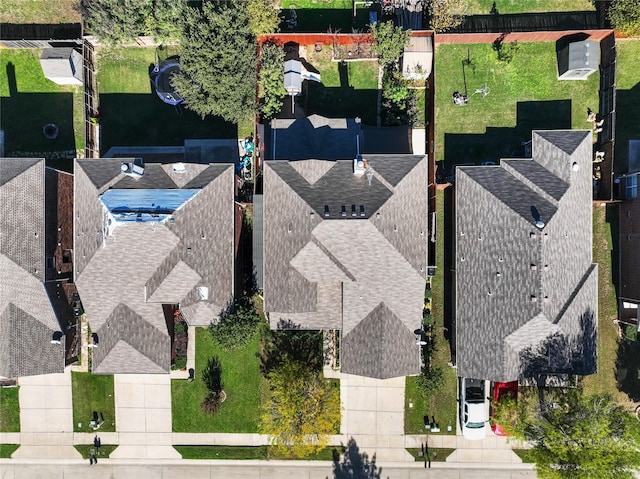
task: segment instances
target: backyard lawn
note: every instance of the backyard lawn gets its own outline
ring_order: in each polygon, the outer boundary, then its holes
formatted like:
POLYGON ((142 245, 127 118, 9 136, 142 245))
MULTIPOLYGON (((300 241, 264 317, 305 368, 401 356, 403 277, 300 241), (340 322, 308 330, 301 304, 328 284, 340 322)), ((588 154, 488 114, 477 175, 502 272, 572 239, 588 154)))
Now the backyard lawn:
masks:
POLYGON ((626 173, 628 165, 628 140, 640 138, 640 124, 637 119, 640 108, 640 78, 638 74, 638 60, 640 56, 640 39, 616 39, 617 60, 616 97, 616 137, 614 170, 618 173, 626 173))
POLYGON ((598 109, 599 73, 594 73, 585 81, 557 81, 555 42, 521 43, 511 63, 500 62, 490 44, 451 45, 445 44, 437 46, 436 61, 437 80, 436 93, 436 160, 444 160, 447 165, 488 161, 498 162, 500 158, 523 156, 524 152, 521 142, 531 140, 531 129, 588 129, 592 125, 586 121, 587 108, 598 109), (455 106, 451 98, 454 91, 468 94, 469 100, 467 106, 455 106), (489 93, 485 96, 474 91, 486 85, 489 93))
POLYGON ((467 8, 466 15, 483 15, 490 14, 494 4, 500 14, 532 13, 537 12, 543 13, 550 12, 579 11, 594 11, 594 6, 591 0, 494 0, 466 0, 467 8))
POLYGON ((89 426, 89 422, 92 420, 94 411, 104 416, 104 422, 98 431, 101 432, 115 432, 115 421, 114 382, 113 375, 104 375, 76 372, 72 372, 72 388, 74 432, 95 432, 89 426))
MULTIPOLYGON (((105 154, 112 146, 182 146, 185 139, 200 139, 237 138, 237 127, 218 117, 209 116, 204 119, 183 107, 176 107, 163 103, 152 89, 149 74, 156 61, 156 48, 129 47, 125 48, 102 49, 98 50, 97 78, 99 94, 99 118, 101 130, 101 153, 105 154)), ((175 55, 179 52, 171 46, 167 56, 175 55)))
POLYGON ((444 306, 445 302, 444 281, 444 244, 448 240, 445 234, 445 197, 444 190, 438 189, 437 194, 437 225, 438 237, 436 259, 437 270, 435 275, 432 279, 432 316, 436 338, 436 350, 433 357, 434 364, 442 368, 444 373, 444 383, 442 387, 425 399, 417 388, 417 377, 407 377, 405 395, 405 434, 425 434, 424 416, 434 416, 440 426, 441 434, 455 434, 456 430, 457 400, 457 379, 456 370, 446 364, 452 360, 448 341, 445 337, 444 319, 445 315, 444 306), (413 408, 408 407, 410 399, 414 404, 413 408), (452 431, 448 432, 447 427, 451 423, 452 431))
POLYGON ((81 22, 80 13, 76 11, 74 7, 78 0, 2 0, 0 3, 0 23, 16 23, 20 24, 29 23, 51 24, 64 23, 76 23, 81 22))
MULTIPOLYGON (((10 156, 17 155, 21 152, 30 152, 31 157, 40 152, 57 152, 84 148, 83 104, 81 87, 71 86, 60 86, 45 78, 39 60, 42 49, 3 49, 0 58, 0 128, 5 131, 5 155, 10 156), (41 129, 48 123, 55 123, 59 129, 59 136, 53 140, 46 139, 41 129)), ((65 162, 47 164, 70 171, 72 161, 65 162)))
POLYGON ((356 11, 356 17, 354 22, 353 15, 353 5, 352 0, 282 0, 281 3, 283 11, 282 15, 285 19, 291 17, 290 8, 294 7, 297 17, 297 26, 292 30, 288 30, 286 25, 282 25, 282 32, 327 32, 330 28, 332 32, 351 33, 352 28, 364 30, 369 22, 368 9, 361 5, 356 11))
POLYGON ((172 411, 174 432, 214 432, 237 433, 257 433, 261 392, 265 382, 260 374, 257 354, 259 341, 258 334, 246 348, 233 351, 223 350, 215 345, 207 328, 196 328, 196 349, 195 380, 191 382, 184 380, 172 380, 172 411), (205 414, 201 410, 200 405, 206 394, 207 390, 201 376, 204 366, 212 355, 218 355, 222 366, 222 382, 226 397, 218 412, 212 415, 205 414))
POLYGON ((361 61, 340 63, 331 61, 331 48, 324 48, 320 53, 307 49, 307 61, 320 72, 322 83, 306 81, 302 97, 297 100, 297 104, 301 106, 308 115, 317 114, 329 117, 344 117, 348 118, 361 117, 363 124, 376 126, 376 111, 378 88, 378 61, 361 61))
POLYGON ((19 395, 19 387, 0 387, 0 432, 20 432, 20 418, 19 395))

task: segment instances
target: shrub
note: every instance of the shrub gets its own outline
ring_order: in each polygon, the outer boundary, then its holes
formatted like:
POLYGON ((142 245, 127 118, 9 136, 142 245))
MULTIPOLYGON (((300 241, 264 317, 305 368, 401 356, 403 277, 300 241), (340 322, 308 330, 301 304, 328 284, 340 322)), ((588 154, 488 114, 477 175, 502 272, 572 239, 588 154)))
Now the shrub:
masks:
POLYGON ((212 414, 217 413, 219 409, 222 402, 223 394, 225 394, 221 391, 213 392, 215 391, 209 391, 204 399, 201 404, 201 408, 204 413, 208 414, 212 414))
POLYGON ((223 387, 221 379, 222 369, 220 361, 217 356, 212 356, 214 357, 209 358, 207 365, 204 369, 202 373, 202 378, 209 392, 218 392, 222 391, 223 387))
POLYGON ((417 382, 420 392, 426 397, 435 392, 443 386, 445 381, 443 368, 436 366, 428 367, 426 366, 422 368, 422 372, 418 377, 417 382))
POLYGON ((613 27, 618 31, 629 36, 636 36, 640 35, 640 3, 636 0, 614 0, 610 5, 608 11, 608 17, 613 27))
POLYGON ((187 358, 186 356, 176 356, 173 363, 172 368, 174 370, 181 370, 186 368, 187 358))
POLYGON ((638 333, 637 326, 628 324, 624 326, 624 332, 625 338, 626 338, 632 341, 636 341, 638 333))
POLYGON ((212 339, 222 347, 228 350, 240 349, 250 343, 255 336, 260 322, 259 316, 254 306, 249 299, 243 299, 236 302, 231 310, 222 314, 218 323, 212 323, 209 327, 212 339))

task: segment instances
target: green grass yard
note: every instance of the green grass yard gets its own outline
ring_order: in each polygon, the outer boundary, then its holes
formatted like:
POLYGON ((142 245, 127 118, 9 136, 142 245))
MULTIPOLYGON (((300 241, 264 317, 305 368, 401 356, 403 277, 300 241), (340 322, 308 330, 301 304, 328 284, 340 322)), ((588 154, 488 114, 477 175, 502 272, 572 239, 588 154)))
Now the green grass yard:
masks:
MULTIPOLYGON (((456 449, 450 448, 428 448, 430 462, 445 462, 447 457, 451 455, 456 449)), ((407 448, 407 451, 416 459, 414 460, 422 462, 425 460, 424 453, 421 448, 407 448)))
POLYGON ((445 228, 444 218, 445 206, 444 190, 437 190, 437 230, 439 234, 436 255, 437 274, 432 279, 432 318, 435 325, 434 330, 436 334, 436 350, 433 357, 435 364, 443 369, 444 375, 444 385, 426 399, 418 390, 416 377, 407 377, 405 393, 405 434, 425 434, 424 415, 434 416, 439 424, 442 434, 455 434, 456 428, 457 400, 457 379, 456 370, 446 364, 451 361, 449 345, 445 337, 444 316, 444 304, 445 300, 444 289, 444 244, 447 239, 444 234, 445 228), (447 427, 451 423, 452 431, 448 432, 447 427), (409 407, 410 399, 414 405, 413 409, 409 407))
MULTIPOLYGON (((84 149, 83 109, 82 88, 78 86, 60 86, 45 78, 39 60, 42 49, 3 49, 0 59, 0 128, 5 131, 5 154, 9 155, 15 152, 49 152, 84 149), (43 125, 54 122, 59 128, 59 136, 54 140, 47 139, 42 132, 43 125)), ((54 163, 49 165, 70 171, 71 161, 67 164, 54 163)))
POLYGON ((0 22, 5 23, 15 23, 19 24, 30 23, 52 24, 61 23, 79 23, 81 20, 80 13, 76 11, 74 7, 78 0, 2 0, 0 3, 0 22))
POLYGON ((72 372, 72 388, 74 432, 95 432, 88 426, 93 417, 93 411, 103 414, 105 420, 98 432, 115 432, 115 413, 114 390, 114 380, 113 375, 101 375, 88 373, 72 372))
POLYGON ((256 354, 258 350, 258 334, 246 348, 234 351, 225 351, 215 345, 207 328, 196 328, 196 351, 195 380, 191 382, 184 380, 172 380, 172 411, 174 432, 215 432, 238 433, 257 433, 262 388, 266 385, 260 374, 258 360, 256 354), (206 394, 206 388, 201 378, 202 371, 209 357, 217 354, 222 364, 222 382, 227 398, 215 415, 207 415, 201 411, 200 405, 206 394))
POLYGON ((436 59, 436 160, 445 160, 448 165, 459 163, 479 163, 483 161, 498 161, 503 157, 524 156, 521 142, 531 140, 531 129, 588 129, 592 125, 586 121, 587 108, 598 109, 599 73, 594 73, 585 81, 557 81, 555 42, 540 43, 522 43, 511 63, 500 62, 490 44, 445 44, 437 46, 436 59), (455 106, 452 100, 453 91, 465 92, 465 78, 469 99, 468 106, 455 106), (484 97, 480 94, 471 95, 484 85, 488 86, 489 94, 484 97))
MULTIPOLYGON (((595 7, 590 0, 495 0, 495 2, 496 8, 500 14, 535 13, 579 11, 593 11, 595 7)), ((490 14, 494 0, 466 0, 467 9, 465 14, 469 15, 483 15, 490 14)))
POLYGON ((0 432, 20 432, 20 418, 19 395, 19 387, 0 387, 0 432))
MULTIPOLYGON (((182 455, 183 459, 210 459, 257 460, 267 460, 271 459, 276 460, 291 460, 291 456, 282 456, 275 454, 270 446, 185 446, 177 445, 173 447, 182 455)), ((340 447, 327 447, 315 453, 301 458, 295 458, 298 460, 309 460, 332 461, 335 455, 343 454, 344 449, 340 447)))
MULTIPOLYGON (((101 137, 101 154, 105 153, 113 146, 181 146, 185 139, 237 138, 237 127, 218 117, 209 116, 204 119, 183 107, 179 108, 163 103, 152 89, 149 73, 156 61, 156 48, 125 47, 107 49, 103 48, 98 51, 97 78, 99 92, 101 137)), ((168 56, 178 54, 177 49, 169 49, 168 56)))
MULTIPOLYGON (((295 8, 297 16, 297 26, 292 30, 295 32, 327 32, 329 28, 335 32, 350 33, 353 28, 364 30, 369 20, 368 13, 369 9, 361 5, 356 11, 356 17, 354 22, 353 15, 353 5, 352 0, 282 0, 281 4, 283 11, 283 15, 286 19, 290 17, 289 11, 291 7, 295 8)), ((283 33, 289 31, 284 24, 282 28, 283 33)))
POLYGON ((306 82, 302 97, 296 101, 308 114, 318 114, 330 117, 361 117, 363 124, 376 125, 376 108, 378 84, 378 61, 359 61, 342 63, 332 62, 330 49, 326 48, 320 53, 308 50, 308 62, 320 72, 322 83, 306 82))
POLYGON ((11 456, 20 446, 19 444, 0 444, 0 458, 10 458, 11 456))
POLYGON ((109 458, 110 454, 119 446, 115 445, 101 445, 100 448, 96 448, 92 445, 82 444, 84 445, 76 445, 74 446, 81 454, 84 459, 89 459, 91 456, 91 450, 97 451, 96 457, 99 459, 104 459, 109 458))

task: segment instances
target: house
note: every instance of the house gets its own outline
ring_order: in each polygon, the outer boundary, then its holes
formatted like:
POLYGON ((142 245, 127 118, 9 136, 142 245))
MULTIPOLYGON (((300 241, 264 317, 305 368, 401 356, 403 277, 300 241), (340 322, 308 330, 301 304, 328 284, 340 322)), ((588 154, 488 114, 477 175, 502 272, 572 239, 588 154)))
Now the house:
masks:
POLYGON ((169 155, 171 162, 145 162, 138 158, 79 159, 75 161, 75 262, 74 275, 93 335, 93 373, 164 373, 169 372, 171 339, 173 331, 173 312, 177 307, 190 326, 207 326, 232 304, 234 289, 234 176, 233 157, 226 163, 190 163, 178 161, 180 155, 169 155))
POLYGON ((456 363, 459 376, 506 382, 541 374, 566 373, 585 375, 595 373, 597 365, 597 265, 592 263, 592 131, 534 131, 532 135, 532 159, 504 159, 496 166, 459 167, 456 172, 455 201, 455 306, 456 363))
POLYGON ((83 66, 82 55, 72 47, 57 47, 55 48, 45 48, 42 53, 40 59, 41 66, 45 77, 57 84, 62 85, 83 85, 83 66))
POLYGON ((45 159, 3 158, 0 162, 0 376, 9 377, 25 376, 64 372, 65 364, 65 334, 70 308, 65 301, 64 275, 60 245, 63 240, 56 234, 67 224, 68 218, 53 214, 57 211, 55 207, 45 208, 45 198, 54 193, 58 175, 66 176, 61 181, 69 181, 70 175, 45 168, 45 159), (51 233, 50 223, 59 224, 56 233, 51 233))
MULTIPOLYGON (((344 373, 383 379, 420 373, 420 349, 416 344, 415 330, 421 327, 423 303, 427 272, 427 163, 425 157, 414 155, 357 155, 358 130, 355 126, 350 138, 344 130, 339 128, 335 143, 327 125, 316 129, 306 128, 306 137, 298 139, 305 155, 289 150, 290 144, 280 148, 279 131, 271 132, 278 143, 271 146, 276 158, 265 161, 263 173, 264 181, 263 211, 255 213, 262 218, 263 250, 262 269, 265 307, 272 329, 285 328, 340 331, 340 370, 344 373), (279 156, 284 151, 290 156, 279 156)), ((310 118, 301 122, 301 127, 319 119, 310 118)), ((347 129, 351 121, 341 120, 347 129)))

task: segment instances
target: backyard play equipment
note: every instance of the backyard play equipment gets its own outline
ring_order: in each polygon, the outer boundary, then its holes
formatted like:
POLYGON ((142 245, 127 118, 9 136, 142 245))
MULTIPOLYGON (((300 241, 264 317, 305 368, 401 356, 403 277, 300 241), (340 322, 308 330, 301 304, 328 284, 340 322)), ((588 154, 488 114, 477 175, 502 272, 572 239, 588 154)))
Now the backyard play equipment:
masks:
POLYGON ((46 124, 43 128, 43 133, 46 138, 50 140, 53 140, 57 138, 59 134, 59 129, 57 125, 52 123, 48 123, 50 124, 46 124))
POLYGON ((180 105, 184 100, 171 84, 171 77, 180 69, 178 57, 173 57, 158 62, 151 72, 150 77, 154 85, 154 88, 159 98, 164 102, 171 105, 180 105))

